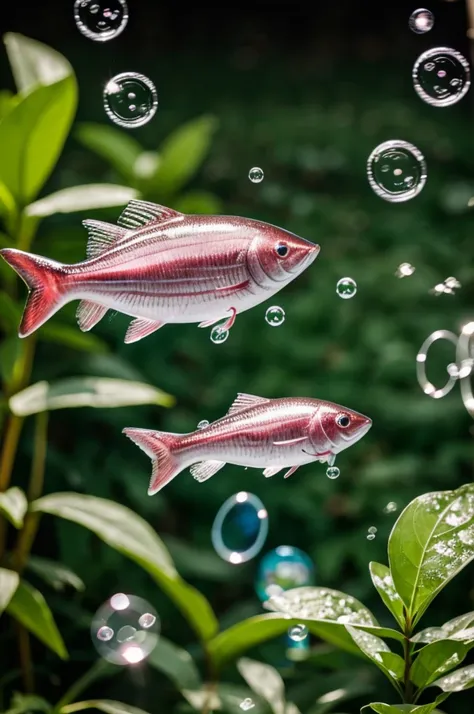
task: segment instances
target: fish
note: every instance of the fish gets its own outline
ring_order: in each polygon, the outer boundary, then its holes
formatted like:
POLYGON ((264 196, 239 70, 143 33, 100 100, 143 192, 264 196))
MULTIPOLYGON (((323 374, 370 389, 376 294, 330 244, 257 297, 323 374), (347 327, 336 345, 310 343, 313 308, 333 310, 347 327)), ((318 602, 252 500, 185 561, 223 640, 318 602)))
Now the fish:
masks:
POLYGON ((127 427, 122 432, 144 451, 152 460, 152 474, 148 491, 149 496, 156 494, 185 469, 189 467, 194 478, 199 482, 205 482, 227 464, 264 469, 263 476, 270 477, 287 468, 284 478, 291 476, 300 466, 319 461, 333 466, 337 454, 361 439, 372 426, 371 419, 359 413, 328 401, 310 398, 265 398, 245 393, 239 393, 225 416, 210 424, 193 432, 182 434, 127 427))
POLYGON ((198 323, 200 327, 208 327, 224 319, 221 329, 230 330, 237 314, 254 307, 277 293, 306 269, 318 255, 320 246, 283 229, 255 219, 228 216, 184 214, 165 206, 133 199, 120 215, 116 225, 93 219, 82 221, 88 232, 87 259, 72 266, 12 248, 1 249, 0 254, 26 283, 29 293, 19 329, 21 339, 33 333, 67 303, 78 299, 77 319, 81 331, 89 331, 111 310, 133 317, 125 336, 125 343, 133 343, 153 333, 168 323, 198 323))

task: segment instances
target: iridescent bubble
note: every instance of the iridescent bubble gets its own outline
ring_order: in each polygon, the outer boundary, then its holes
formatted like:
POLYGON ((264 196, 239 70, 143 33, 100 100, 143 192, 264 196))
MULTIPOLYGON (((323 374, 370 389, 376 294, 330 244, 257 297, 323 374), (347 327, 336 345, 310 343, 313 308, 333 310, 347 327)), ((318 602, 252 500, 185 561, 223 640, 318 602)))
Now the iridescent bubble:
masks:
POLYGON ((210 425, 208 420, 202 420, 198 423, 197 428, 198 429, 202 429, 210 425))
POLYGON ((271 306, 266 310, 265 319, 268 324, 275 327, 282 325, 285 320, 285 313, 282 307, 276 306, 271 306))
POLYGON ((150 605, 140 597, 118 593, 110 598, 97 612, 92 620, 91 631, 93 643, 100 655, 109 662, 119 665, 135 664, 145 659, 154 649, 158 641, 160 626, 158 615, 150 605))
POLYGON ((264 602, 271 596, 279 595, 284 591, 297 587, 314 584, 315 574, 314 566, 310 557, 300 549, 290 546, 280 546, 265 555, 260 562, 255 585, 257 594, 260 600, 264 602))
POLYGON ((229 335, 229 330, 225 329, 221 325, 217 325, 211 329, 210 337, 211 341, 216 344, 220 344, 224 342, 228 339, 229 335))
POLYGON ((253 494, 242 491, 232 496, 226 500, 217 513, 212 526, 211 537, 214 548, 220 557, 233 564, 239 564, 249 561, 259 553, 265 542, 268 532, 268 514, 262 501, 253 494))
POLYGON ((340 279, 337 283, 336 287, 336 291, 339 296, 344 299, 349 299, 355 296, 357 292, 357 284, 351 277, 345 277, 340 279))
POLYGON ((423 155, 415 146, 407 142, 398 140, 392 140, 383 143, 376 147, 369 156, 367 164, 367 173, 370 186, 378 196, 390 202, 402 202, 411 199, 420 193, 426 182, 427 176, 426 163, 423 155))
POLYGON ((110 40, 118 36, 123 30, 128 22, 128 8, 125 0, 75 0, 74 9, 74 17, 77 27, 82 34, 90 39, 97 41, 105 41, 110 40))
POLYGON ((300 642, 306 639, 308 635, 308 628, 303 624, 299 624, 289 628, 288 635, 290 639, 296 642, 300 642))
POLYGON ((142 126, 150 121, 156 113, 158 106, 158 98, 156 89, 152 81, 145 76, 134 72, 124 72, 113 77, 107 84, 104 89, 103 97, 105 110, 109 118, 115 123, 126 128, 134 128, 142 126))
POLYGON ((412 73, 415 89, 420 98, 431 105, 439 107, 449 106, 456 103, 465 96, 470 86, 470 71, 469 64, 463 55, 454 49, 443 47, 437 47, 424 52, 415 62, 412 73))
POLYGON ((384 507, 383 512, 387 514, 392 513, 396 511, 398 507, 396 503, 394 502, 390 502, 384 507))
POLYGON ((331 479, 335 479, 339 477, 340 473, 340 469, 337 467, 333 466, 327 468, 326 473, 327 477, 331 479))
POLYGON ((251 698, 246 698, 239 704, 240 708, 244 711, 248 711, 254 708, 256 706, 251 698))
POLYGON ((415 267, 408 263, 404 263, 400 264, 396 272, 396 276, 400 278, 402 278, 410 276, 415 272, 415 267))
POLYGON ((414 32, 418 34, 422 34, 428 32, 433 28, 434 24, 434 16, 430 10, 423 8, 419 8, 412 13, 409 19, 409 28, 414 32))
POLYGON ((263 170, 259 167, 254 167, 250 169, 248 176, 250 180, 254 183, 258 183, 262 182, 264 178, 264 174, 263 170))

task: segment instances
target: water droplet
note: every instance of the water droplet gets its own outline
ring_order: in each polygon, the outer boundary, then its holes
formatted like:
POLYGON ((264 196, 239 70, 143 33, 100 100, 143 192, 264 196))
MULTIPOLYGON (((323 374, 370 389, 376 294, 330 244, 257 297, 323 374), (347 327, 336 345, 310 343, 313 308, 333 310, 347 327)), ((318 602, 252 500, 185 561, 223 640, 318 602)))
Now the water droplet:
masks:
POLYGON ((264 178, 264 174, 263 170, 259 167, 254 167, 250 169, 248 176, 250 180, 254 183, 258 183, 262 182, 264 178))
POLYGON ((282 307, 276 306, 271 306, 266 310, 265 317, 266 322, 270 325, 276 327, 282 325, 285 320, 285 313, 282 307))
POLYGON ((345 277, 338 281, 336 287, 336 291, 339 296, 344 299, 349 299, 355 296, 357 291, 357 284, 353 279, 349 277, 345 277))
POLYGON ((239 704, 240 708, 244 711, 248 711, 254 708, 256 706, 255 705, 251 698, 246 698, 239 704))
POLYGON ((256 495, 246 492, 238 492, 225 501, 217 513, 212 526, 211 537, 214 548, 220 557, 234 564, 240 564, 248 561, 255 557, 264 545, 268 532, 268 514, 262 501, 256 495))
POLYGON ((133 128, 142 126, 150 121, 156 113, 158 106, 158 98, 156 89, 152 81, 144 75, 132 72, 124 72, 112 78, 105 87, 103 97, 105 110, 109 118, 115 123, 126 128, 133 128), (131 104, 130 93, 138 99, 131 104))
POLYGON ((370 540, 374 540, 376 536, 375 537, 375 533, 368 533, 367 536, 367 540, 372 541, 370 540))
POLYGON ((412 71, 415 90, 420 97, 429 104, 440 107, 447 106, 457 103, 468 92, 470 85, 470 71, 468 62, 462 54, 453 49, 445 47, 437 47, 424 52, 416 61, 412 71))
POLYGON ((415 272, 415 267, 408 263, 403 263, 398 266, 396 273, 396 277, 402 278, 410 276, 415 272))
POLYGON ((340 469, 336 466, 332 466, 332 467, 327 468, 326 473, 327 477, 331 479, 335 479, 339 477, 340 473, 340 469))
POLYGON ((128 22, 128 8, 125 0, 75 0, 74 9, 74 17, 77 27, 82 34, 88 38, 97 41, 105 41, 110 40, 118 36, 123 30, 128 22))
POLYGON ((257 594, 262 603, 272 596, 277 596, 284 591, 302 586, 314 584, 315 576, 314 565, 310 557, 300 549, 290 546, 280 546, 265 555, 260 562, 255 585, 257 594))
POLYGON ((425 185, 427 176, 426 163, 423 155, 415 146, 407 142, 398 140, 392 140, 383 143, 376 147, 369 156, 367 164, 367 173, 370 186, 378 196, 390 202, 401 202, 409 200, 419 194, 425 185))
POLYGON ((304 624, 299 624, 292 627, 288 629, 288 635, 293 641, 298 642, 305 640, 308 635, 308 629, 304 624))
POLYGON ((387 514, 397 511, 398 506, 397 505, 395 502, 390 502, 384 507, 383 512, 387 514))
POLYGON ((119 665, 135 664, 145 659, 154 649, 158 641, 160 625, 158 615, 145 600, 137 596, 118 593, 113 596, 98 610, 93 619, 91 629, 92 640, 97 650, 102 657, 111 663, 119 665))
POLYGON ((217 325, 211 329, 210 337, 211 341, 216 344, 220 344, 224 342, 228 339, 229 335, 229 330, 225 329, 221 325, 217 325))
POLYGON ((368 532, 372 534, 376 534, 377 532, 377 528, 374 526, 372 526, 368 528, 368 532))
POLYGON ((210 425, 208 420, 202 420, 198 423, 197 428, 198 429, 202 429, 210 425))
POLYGON ((414 32, 418 34, 422 34, 427 32, 431 30, 434 25, 434 16, 431 11, 423 8, 419 8, 412 13, 409 19, 409 28, 414 32))

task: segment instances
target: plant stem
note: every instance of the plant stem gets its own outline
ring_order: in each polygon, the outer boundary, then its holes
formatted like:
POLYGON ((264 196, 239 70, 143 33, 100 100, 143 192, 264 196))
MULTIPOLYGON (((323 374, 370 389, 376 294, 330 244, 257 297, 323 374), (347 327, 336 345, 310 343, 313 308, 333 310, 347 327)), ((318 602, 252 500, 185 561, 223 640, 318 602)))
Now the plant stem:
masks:
POLYGON ((17 629, 20 661, 22 673, 23 685, 26 693, 33 693, 35 688, 34 673, 32 663, 30 641, 29 635, 26 629, 17 622, 17 629))
POLYGON ((403 642, 405 666, 404 675, 404 703, 411 704, 413 703, 413 685, 410 678, 411 672, 412 661, 410 637, 412 630, 412 624, 410 619, 406 614, 406 624, 404 634, 404 644, 403 642))

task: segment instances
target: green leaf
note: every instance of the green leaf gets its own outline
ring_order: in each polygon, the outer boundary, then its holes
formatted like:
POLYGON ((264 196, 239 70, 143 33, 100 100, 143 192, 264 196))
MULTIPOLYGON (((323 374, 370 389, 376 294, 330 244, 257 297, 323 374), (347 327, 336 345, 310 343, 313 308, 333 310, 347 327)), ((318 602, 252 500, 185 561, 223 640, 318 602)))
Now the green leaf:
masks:
POLYGON ((17 336, 4 339, 0 346, 0 374, 3 381, 8 384, 13 379, 15 367, 19 356, 20 355, 21 345, 20 341, 17 336))
POLYGON ((141 146, 129 133, 110 126, 91 123, 82 123, 78 128, 75 134, 76 138, 85 146, 107 161, 116 171, 124 177, 129 180, 134 177, 134 168, 136 163, 143 151, 141 146))
POLYGON ((247 658, 241 658, 237 663, 237 667, 241 675, 253 691, 263 699, 268 702, 274 714, 285 714, 285 688, 283 680, 278 672, 272 666, 247 658))
POLYGON ((179 572, 185 577, 195 576, 217 582, 229 582, 238 576, 235 567, 220 558, 215 551, 192 545, 172 536, 166 535, 163 539, 174 561, 179 572))
POLYGON ((0 324, 5 331, 13 329, 16 331, 18 325, 18 321, 21 316, 22 309, 20 305, 17 303, 5 292, 0 291, 0 324))
POLYGON ((70 587, 78 591, 83 591, 85 588, 84 582, 74 572, 64 565, 48 559, 35 556, 30 556, 27 565, 28 569, 40 577, 52 587, 60 592, 66 587, 70 587))
POLYGON ((68 655, 60 633, 56 626, 51 612, 43 596, 40 592, 24 581, 21 581, 18 586, 7 608, 8 613, 17 620, 62 659, 67 659, 68 655))
POLYGON ((401 514, 394 526, 389 539, 388 549, 392 576, 397 591, 406 605, 410 617, 417 621, 440 590, 474 558, 474 484, 468 484, 455 491, 434 492, 423 495, 411 502, 401 514))
POLYGON ((186 214, 220 214, 222 210, 222 203, 218 197, 211 193, 204 191, 193 191, 182 195, 173 202, 173 206, 176 210, 186 214))
POLYGON ((251 708, 251 714, 268 714, 268 708, 267 704, 251 692, 248 688, 231 684, 204 684, 199 690, 182 690, 182 694, 196 712, 223 710, 228 714, 242 714, 242 709, 241 704, 246 699, 251 699, 254 706, 251 708))
POLYGON ((157 404, 168 407, 174 403, 174 397, 148 384, 130 381, 91 377, 78 377, 65 379, 51 384, 45 381, 39 382, 14 395, 9 402, 11 411, 18 416, 25 416, 49 410, 83 407, 106 408, 112 408, 132 405, 157 404))
POLYGON ((162 672, 172 680, 178 689, 199 689, 201 686, 201 679, 195 663, 190 654, 185 650, 177 646, 165 638, 161 637, 157 645, 147 659, 149 665, 162 672))
POLYGON ((31 204, 25 209, 28 216, 43 217, 61 213, 65 214, 70 213, 124 205, 138 196, 138 192, 134 189, 123 186, 108 184, 88 184, 64 189, 49 195, 31 204))
POLYGON ((44 325, 39 333, 39 339, 44 342, 48 342, 56 344, 60 344, 79 351, 106 354, 109 348, 105 342, 94 334, 81 332, 75 327, 71 327, 67 325, 52 322, 44 325))
POLYGON ((43 698, 35 695, 25 695, 18 693, 14 693, 10 706, 6 714, 21 714, 34 711, 49 712, 52 710, 51 704, 43 698))
POLYGON ((427 645, 420 650, 410 670, 410 679, 419 687, 426 687, 446 672, 458 666, 464 659, 470 648, 466 645, 460 642, 456 642, 449 640, 441 640, 427 645))
POLYGON ((2 182, 0 182, 0 214, 4 219, 7 227, 11 227, 12 220, 15 216, 17 211, 17 207, 13 196, 7 186, 2 182))
MULTIPOLYGON (((8 90, 0 90, 0 120, 10 112, 14 107, 19 102, 20 98, 12 92, 8 90)), ((0 191, 1 194, 1 188, 0 191)))
POLYGON ((362 631, 349 625, 345 625, 347 630, 356 644, 367 658, 373 662, 390 680, 399 680, 403 678, 405 666, 404 660, 398 655, 391 652, 387 644, 380 638, 370 633, 362 631))
POLYGON ((143 710, 128 704, 112 700, 88 700, 86 701, 78 702, 64 706, 59 711, 63 714, 71 714, 74 712, 90 709, 96 709, 105 713, 106 714, 148 714, 143 710))
POLYGON ((370 574, 374 585, 385 605, 392 614, 400 626, 404 629, 405 621, 403 611, 403 602, 395 589, 390 570, 387 566, 376 562, 371 562, 369 565, 370 574))
POLYGON ((4 515, 13 526, 18 529, 22 527, 24 517, 28 508, 28 502, 25 494, 19 487, 13 487, 0 494, 0 513, 4 515))
POLYGON ((73 493, 58 493, 43 497, 31 504, 31 510, 51 514, 74 522, 86 527, 111 547, 137 563, 150 574, 181 610, 195 630, 205 640, 212 638, 218 627, 216 618, 207 600, 196 590, 180 578, 162 542, 148 523, 128 508, 109 500, 73 493))
POLYGON ((13 571, 2 568, 0 568, 0 615, 7 608, 17 589, 20 581, 18 573, 13 571))
POLYGON ((442 677, 433 682, 432 686, 437 686, 445 692, 452 692, 463 691, 474 687, 474 663, 442 677))
POLYGON ((64 56, 48 46, 17 33, 7 33, 4 37, 4 41, 17 88, 21 93, 28 93, 40 85, 46 86, 54 84, 72 75, 73 71, 71 65, 64 56))
POLYGON ((458 641, 467 641, 474 640, 474 612, 470 612, 457 617, 447 622, 439 628, 435 627, 426 628, 415 635, 411 638, 412 642, 430 643, 435 641, 448 639, 458 641))
POLYGON ((361 712, 365 712, 367 714, 369 709, 371 709, 379 714, 429 714, 435 711, 439 700, 432 703, 423 705, 405 704, 391 705, 378 702, 369 704, 361 709, 361 712))
POLYGON ((210 148, 213 135, 217 127, 217 122, 213 117, 204 116, 183 125, 166 138, 159 151, 160 161, 157 172, 150 182, 154 190, 166 194, 178 192, 191 178, 198 170, 210 148))

